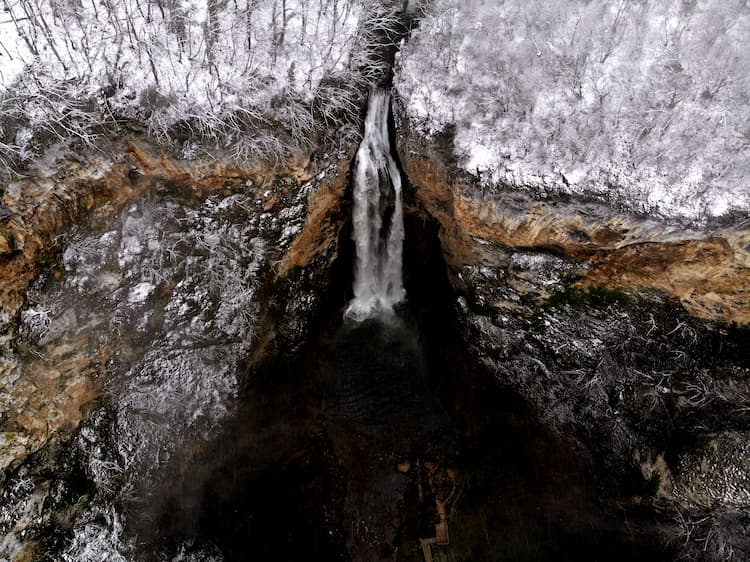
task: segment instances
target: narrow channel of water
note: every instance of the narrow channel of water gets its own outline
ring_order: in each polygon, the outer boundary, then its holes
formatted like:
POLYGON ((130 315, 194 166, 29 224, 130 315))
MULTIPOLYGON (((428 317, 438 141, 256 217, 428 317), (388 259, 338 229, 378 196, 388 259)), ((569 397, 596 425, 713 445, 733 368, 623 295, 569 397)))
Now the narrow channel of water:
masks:
POLYGON ((353 180, 353 238, 356 250, 356 263, 353 285, 354 298, 347 309, 346 314, 349 318, 362 319, 374 314, 391 312, 394 306, 404 299, 402 256, 403 252, 404 230, 401 174, 391 152, 389 129, 390 94, 382 90, 373 90, 370 95, 363 138, 356 156, 353 180))

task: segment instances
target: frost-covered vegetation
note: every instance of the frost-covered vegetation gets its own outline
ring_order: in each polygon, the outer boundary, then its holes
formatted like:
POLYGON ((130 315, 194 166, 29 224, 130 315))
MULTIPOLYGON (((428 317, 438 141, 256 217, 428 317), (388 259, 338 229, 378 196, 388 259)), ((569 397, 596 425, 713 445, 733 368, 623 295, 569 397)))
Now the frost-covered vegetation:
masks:
POLYGON ((490 1, 438 0, 430 4, 420 26, 403 50, 396 84, 413 121, 429 133, 452 130, 460 165, 488 183, 525 187, 548 192, 585 192, 638 211, 695 220, 750 208, 750 5, 743 0, 594 0, 590 2, 531 0, 490 1))
POLYGON ((142 123, 154 137, 178 146, 189 157, 205 150, 224 149, 239 160, 281 157, 292 149, 312 143, 323 127, 358 123, 361 88, 382 77, 382 60, 375 56, 380 30, 394 26, 399 2, 372 2, 361 0, 131 0, 94 2, 59 0, 5 0, 0 33, 3 73, 0 85, 0 167, 11 167, 19 161, 33 157, 46 141, 72 138, 92 144, 98 134, 125 121, 142 123))

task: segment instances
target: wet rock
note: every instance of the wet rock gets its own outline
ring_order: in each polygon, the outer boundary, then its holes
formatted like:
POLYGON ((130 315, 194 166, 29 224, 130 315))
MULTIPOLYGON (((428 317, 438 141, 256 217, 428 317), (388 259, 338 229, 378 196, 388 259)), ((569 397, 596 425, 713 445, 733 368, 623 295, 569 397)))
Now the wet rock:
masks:
POLYGON ((110 159, 85 165, 71 161, 59 162, 54 184, 43 178, 8 187, 3 199, 16 212, 28 243, 0 264, 5 282, 0 290, 2 329, 2 406, 0 453, 10 486, 15 486, 26 466, 38 468, 30 477, 35 486, 65 487, 77 479, 89 483, 61 504, 46 504, 41 519, 31 519, 24 527, 10 528, 0 556, 19 556, 36 548, 73 560, 130 559, 132 547, 123 533, 123 502, 142 501, 167 478, 166 466, 189 462, 191 450, 209 437, 234 409, 239 389, 246 383, 246 367, 268 347, 304 341, 336 253, 341 225, 339 207, 327 204, 343 194, 348 160, 327 165, 324 172, 307 157, 289 160, 287 168, 248 167, 241 169, 212 161, 178 162, 142 143, 114 146, 110 159), (76 457, 77 474, 61 470, 70 454, 76 457), (271 192, 274 206, 265 211, 259 193, 271 192), (270 310, 271 305, 286 309, 280 316, 270 310), (44 538, 42 547, 30 539, 31 535, 44 538), (300 243, 299 238, 314 238, 326 234, 310 243, 300 243), (308 206, 317 209, 311 222, 308 206))

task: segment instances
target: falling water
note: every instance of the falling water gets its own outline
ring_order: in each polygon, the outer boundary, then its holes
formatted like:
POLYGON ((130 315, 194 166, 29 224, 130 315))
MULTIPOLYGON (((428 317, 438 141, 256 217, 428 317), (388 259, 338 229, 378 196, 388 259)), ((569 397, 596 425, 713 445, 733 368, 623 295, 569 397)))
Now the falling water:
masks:
POLYGON ((391 153, 388 130, 388 119, 390 96, 387 91, 373 91, 370 96, 363 140, 357 152, 354 185, 353 237, 356 250, 356 265, 353 290, 355 295, 346 312, 348 318, 362 319, 379 312, 388 312, 405 297, 402 275, 402 260, 404 231, 400 173, 391 153))

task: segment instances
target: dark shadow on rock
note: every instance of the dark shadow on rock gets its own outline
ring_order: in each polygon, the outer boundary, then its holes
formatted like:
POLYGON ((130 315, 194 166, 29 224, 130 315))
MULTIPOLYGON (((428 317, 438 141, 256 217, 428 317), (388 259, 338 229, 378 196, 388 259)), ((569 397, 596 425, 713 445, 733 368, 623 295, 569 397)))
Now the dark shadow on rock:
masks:
POLYGON ((344 509, 349 554, 357 561, 392 560, 400 519, 402 501, 409 479, 398 468, 421 456, 434 455, 443 443, 450 442, 450 421, 428 383, 424 353, 417 333, 395 314, 343 326, 334 343, 327 380, 324 414, 332 448, 346 481, 344 509))

